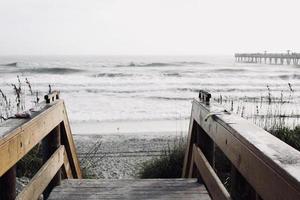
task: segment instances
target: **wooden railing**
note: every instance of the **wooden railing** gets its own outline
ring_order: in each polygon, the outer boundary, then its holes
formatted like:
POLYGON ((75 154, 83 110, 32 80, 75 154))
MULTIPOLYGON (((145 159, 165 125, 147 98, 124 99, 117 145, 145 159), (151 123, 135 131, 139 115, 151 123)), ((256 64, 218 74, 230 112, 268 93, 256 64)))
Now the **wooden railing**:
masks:
POLYGON ((64 101, 59 99, 59 92, 54 92, 45 96, 45 101, 40 104, 41 110, 32 113, 31 118, 20 118, 10 119, 0 124, 0 200, 10 200, 14 199, 23 200, 36 200, 42 193, 47 198, 52 188, 60 184, 61 178, 80 178, 82 177, 80 168, 66 110, 64 101), (16 164, 21 159, 34 147, 41 142, 42 142, 44 164, 36 174, 19 194, 16 197, 16 164))
POLYGON ((300 199, 300 152, 283 142, 264 130, 235 115, 228 112, 221 107, 213 104, 209 102, 210 96, 207 92, 200 91, 199 100, 193 100, 188 139, 188 147, 185 156, 182 177, 198 177, 198 181, 205 184, 212 198, 217 200, 228 199, 241 199, 290 200, 300 199))

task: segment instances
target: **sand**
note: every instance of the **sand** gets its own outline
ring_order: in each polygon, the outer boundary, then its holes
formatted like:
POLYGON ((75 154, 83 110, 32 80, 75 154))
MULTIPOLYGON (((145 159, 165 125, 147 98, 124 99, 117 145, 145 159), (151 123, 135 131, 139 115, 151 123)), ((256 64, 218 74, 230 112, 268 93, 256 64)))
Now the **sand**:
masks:
POLYGON ((134 178, 138 177, 138 173, 140 168, 144 162, 156 157, 158 157, 163 154, 165 150, 174 145, 180 136, 161 134, 164 136, 152 135, 109 135, 105 134, 103 135, 74 135, 74 139, 77 147, 78 156, 81 163, 81 168, 88 168, 87 175, 90 178, 119 179, 124 178, 134 178))

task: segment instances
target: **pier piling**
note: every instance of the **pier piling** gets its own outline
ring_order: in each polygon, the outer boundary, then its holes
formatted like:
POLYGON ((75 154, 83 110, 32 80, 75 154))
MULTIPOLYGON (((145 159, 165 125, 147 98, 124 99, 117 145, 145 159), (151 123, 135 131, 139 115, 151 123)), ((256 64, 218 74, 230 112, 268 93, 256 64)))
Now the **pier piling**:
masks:
POLYGON ((282 65, 285 64, 289 65, 292 63, 291 62, 295 65, 299 65, 300 55, 300 53, 290 53, 289 49, 285 54, 282 53, 266 53, 266 50, 265 53, 237 53, 235 54, 235 58, 236 62, 243 63, 262 63, 262 59, 263 60, 265 64, 273 64, 278 65, 278 64, 282 65))

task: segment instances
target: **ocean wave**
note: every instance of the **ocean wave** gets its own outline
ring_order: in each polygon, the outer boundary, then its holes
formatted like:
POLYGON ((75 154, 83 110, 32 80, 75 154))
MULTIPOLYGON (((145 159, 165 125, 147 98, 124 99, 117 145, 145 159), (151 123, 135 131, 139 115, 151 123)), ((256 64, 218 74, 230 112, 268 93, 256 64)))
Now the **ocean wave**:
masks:
MULTIPOLYGON (((88 93, 107 93, 105 94, 109 93, 124 94, 137 93, 141 91, 129 90, 114 90, 98 89, 86 89, 84 90, 88 93)), ((80 92, 79 89, 78 92, 80 92)))
POLYGON ((16 62, 11 63, 1 64, 0 65, 1 66, 6 66, 17 67, 18 65, 18 63, 16 62))
POLYGON ((129 74, 119 73, 98 73, 100 74, 96 74, 95 77, 129 77, 133 76, 133 74, 129 74))
POLYGON ((173 66, 181 66, 182 64, 172 62, 174 63, 171 63, 158 62, 148 63, 137 63, 131 62, 130 64, 126 65, 117 65, 114 67, 158 67, 173 66))
POLYGON ((38 68, 28 69, 24 69, 23 72, 27 72, 41 74, 70 74, 82 72, 85 70, 71 68, 59 67, 53 67, 51 68, 38 68))
POLYGON ((280 75, 278 76, 279 78, 284 80, 295 79, 300 79, 300 74, 294 74, 290 75, 280 75))
POLYGON ((178 101, 179 100, 184 101, 191 100, 194 98, 182 97, 169 97, 155 96, 151 96, 146 98, 150 98, 152 99, 167 100, 174 100, 178 101))
POLYGON ((175 72, 164 72, 163 74, 164 76, 173 77, 180 77, 183 76, 179 73, 175 72))
POLYGON ((210 71, 215 72, 239 72, 248 71, 244 69, 232 68, 223 68, 221 69, 214 69, 210 71))
POLYGON ((174 90, 180 91, 184 91, 193 92, 197 92, 198 93, 200 89, 190 88, 177 88, 174 90))
POLYGON ((21 69, 14 72, 27 73, 45 74, 70 74, 82 72, 85 70, 70 68, 63 68, 57 67, 53 67, 51 68, 37 68, 21 69))
POLYGON ((176 62, 176 63, 184 65, 201 65, 208 64, 208 63, 196 61, 184 61, 180 62, 176 62))

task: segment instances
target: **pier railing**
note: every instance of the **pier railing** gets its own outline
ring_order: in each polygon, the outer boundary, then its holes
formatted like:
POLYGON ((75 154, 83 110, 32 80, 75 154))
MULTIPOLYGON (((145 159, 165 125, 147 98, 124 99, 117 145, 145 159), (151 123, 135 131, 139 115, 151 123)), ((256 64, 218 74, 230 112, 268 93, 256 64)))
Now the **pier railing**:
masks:
POLYGON ((282 64, 280 65, 286 64, 290 65, 291 63, 295 65, 299 65, 300 58, 300 54, 298 53, 237 53, 233 56, 235 56, 236 62, 253 63, 263 63, 261 62, 272 64, 282 64))
POLYGON ((81 178, 81 172, 71 131, 64 101, 59 99, 58 92, 54 92, 45 96, 45 101, 40 104, 41 110, 34 112, 30 118, 20 118, 10 119, 2 123, 0 127, 0 200, 10 200, 14 199, 25 200, 32 200, 37 199, 42 193, 46 199, 52 188, 60 184, 61 178, 81 178), (21 159, 32 149, 39 143, 42 143, 43 157, 44 164, 36 174, 19 194, 16 197, 16 164, 21 159))
POLYGON ((204 183, 213 199, 221 200, 224 199, 258 199, 275 200, 280 199, 291 200, 300 199, 300 152, 275 137, 269 133, 244 119, 228 112, 218 105, 214 105, 209 102, 210 94, 200 90, 200 100, 193 100, 188 139, 188 147, 185 156, 182 177, 197 177, 200 182, 204 183))

